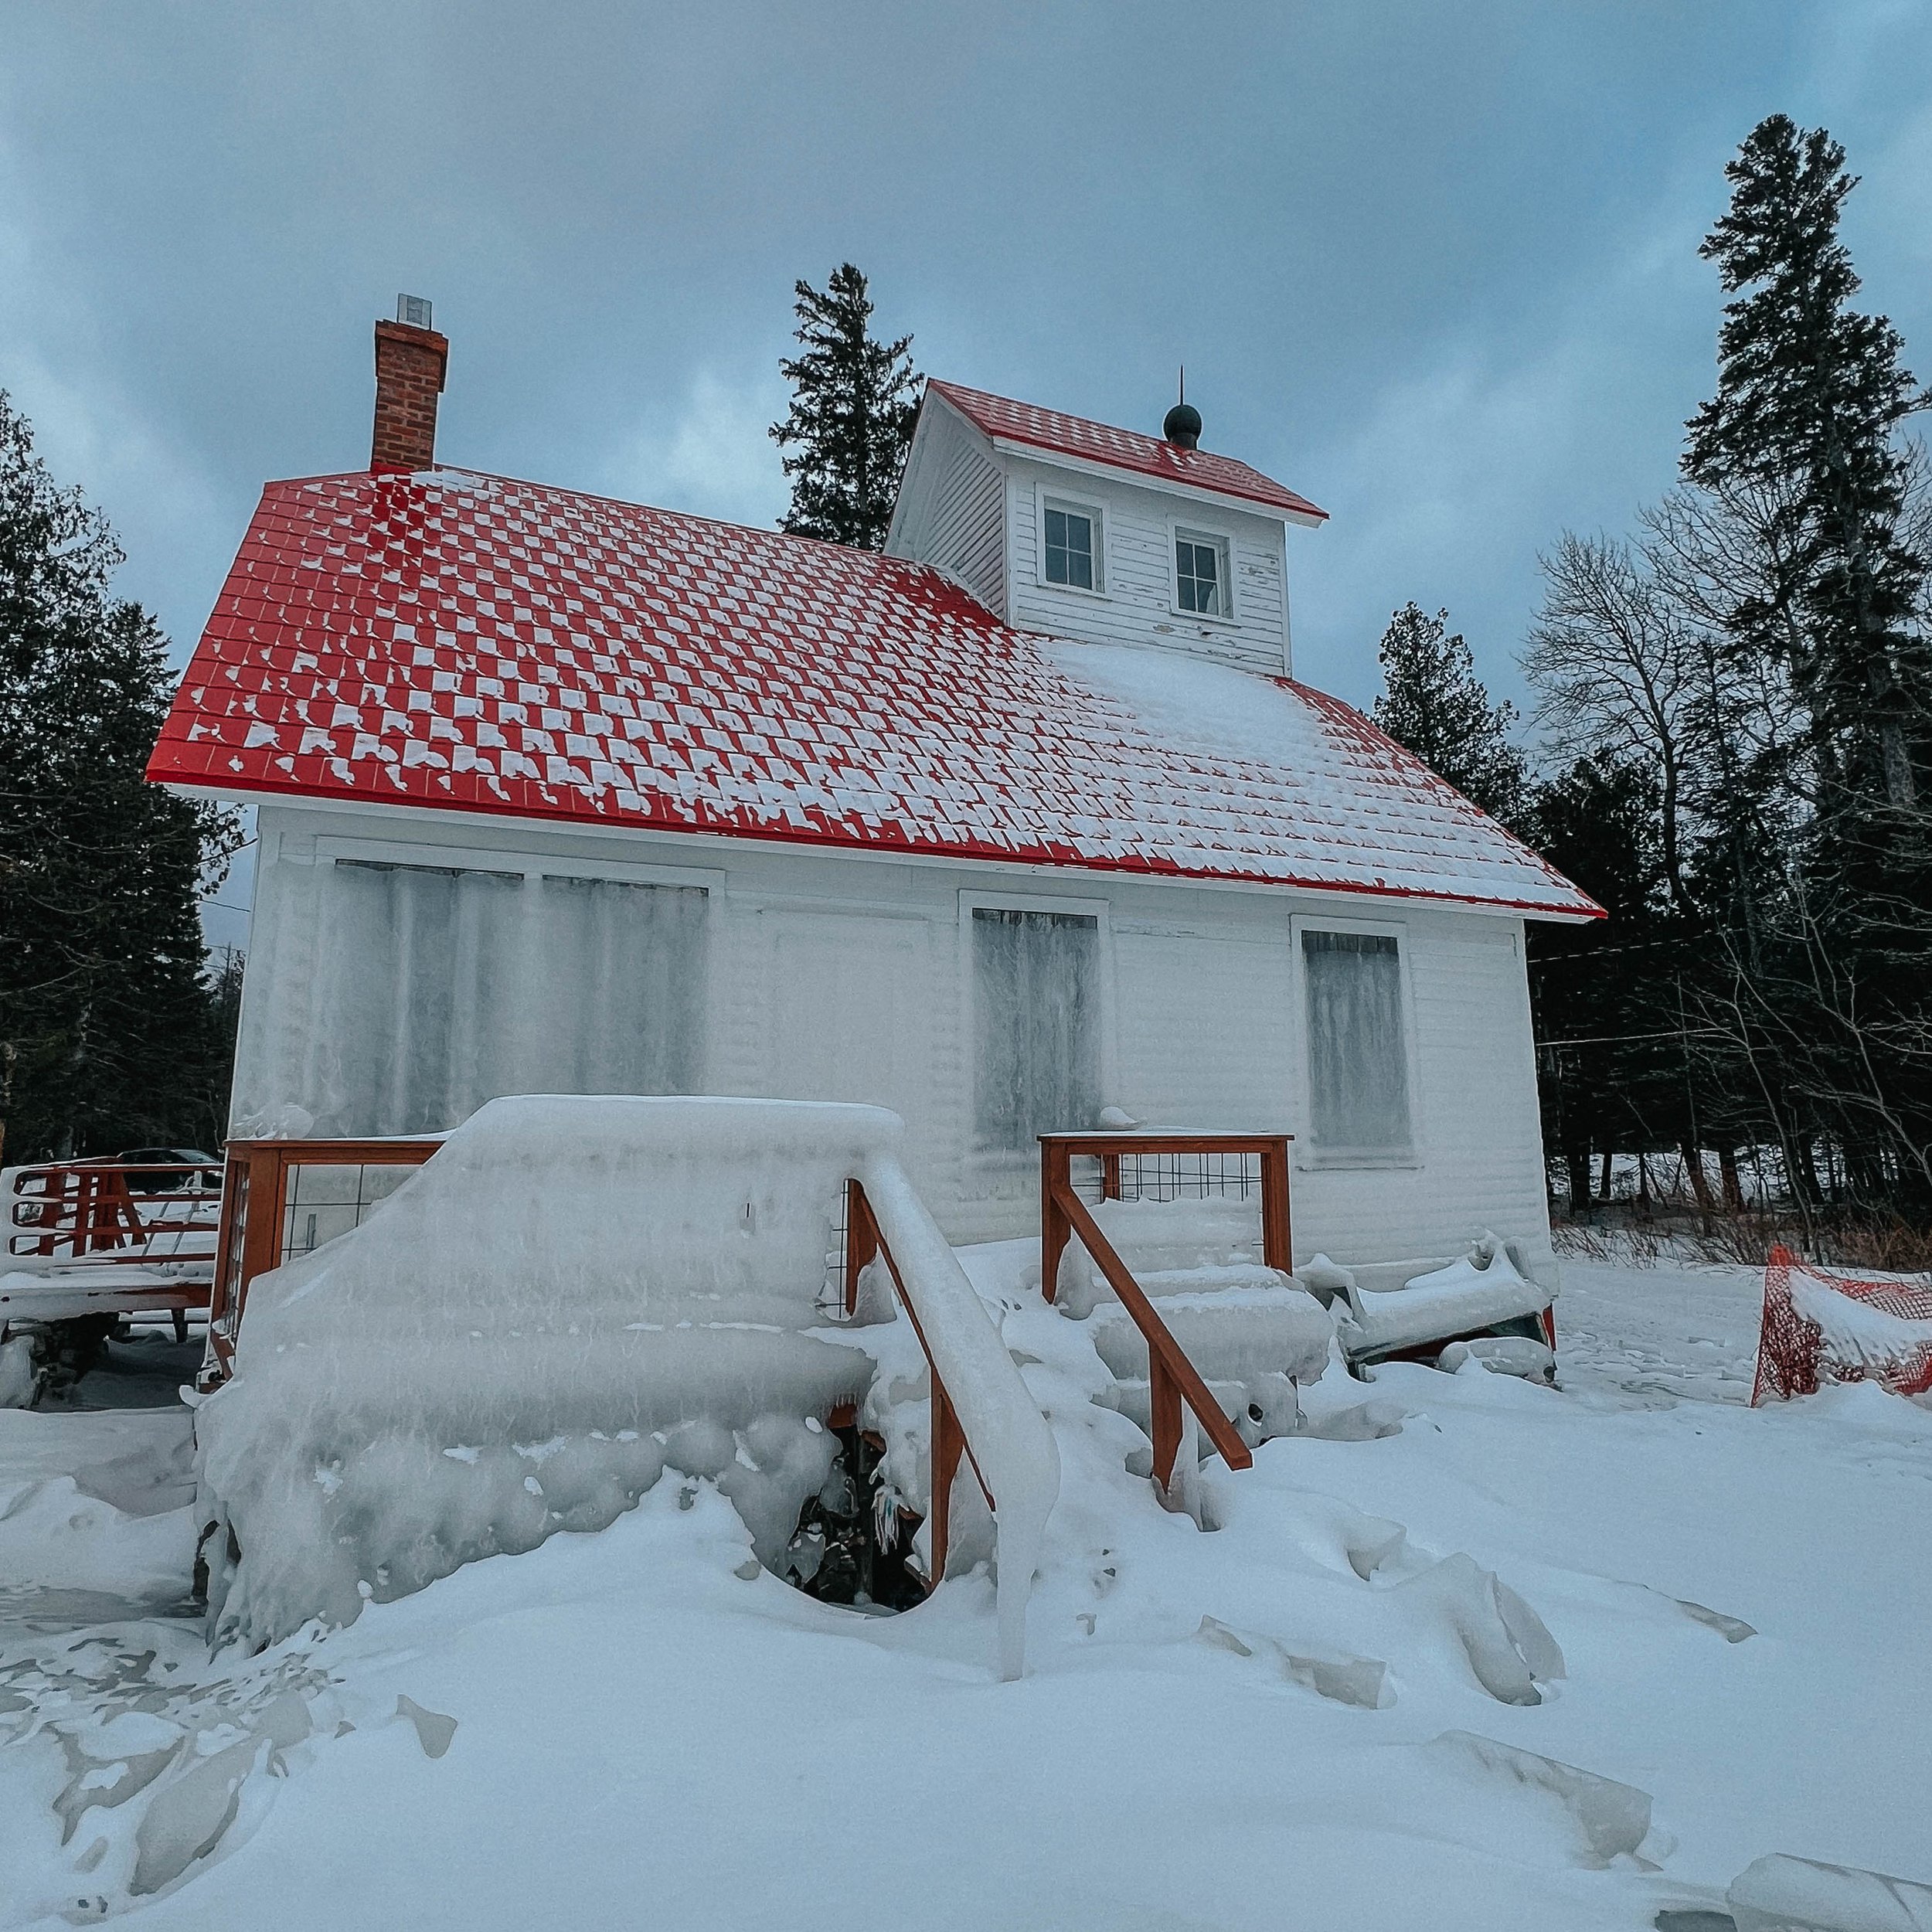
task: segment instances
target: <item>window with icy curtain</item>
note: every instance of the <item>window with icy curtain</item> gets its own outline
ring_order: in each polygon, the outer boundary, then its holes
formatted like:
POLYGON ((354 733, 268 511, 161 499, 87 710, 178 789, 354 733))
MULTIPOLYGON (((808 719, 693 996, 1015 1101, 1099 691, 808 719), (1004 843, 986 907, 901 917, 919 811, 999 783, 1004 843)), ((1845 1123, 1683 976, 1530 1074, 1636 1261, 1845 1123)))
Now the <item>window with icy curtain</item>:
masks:
POLYGON ((1389 1153, 1406 1151, 1412 1139, 1398 942, 1391 936, 1304 930, 1301 939, 1307 1014, 1311 1137, 1322 1150, 1389 1153))
POLYGON ((517 1093, 691 1093, 701 1075, 705 891, 696 889, 338 861, 326 906, 318 962, 327 1061, 308 1085, 320 1099, 318 1132, 400 1134, 453 1128, 490 1097, 517 1093))
POLYGON ((1091 1127, 1098 1107, 1098 921, 1092 916, 983 909, 973 911, 971 932, 976 1019, 975 1097, 976 1144, 981 1151, 1032 1154, 1039 1134, 1091 1127))

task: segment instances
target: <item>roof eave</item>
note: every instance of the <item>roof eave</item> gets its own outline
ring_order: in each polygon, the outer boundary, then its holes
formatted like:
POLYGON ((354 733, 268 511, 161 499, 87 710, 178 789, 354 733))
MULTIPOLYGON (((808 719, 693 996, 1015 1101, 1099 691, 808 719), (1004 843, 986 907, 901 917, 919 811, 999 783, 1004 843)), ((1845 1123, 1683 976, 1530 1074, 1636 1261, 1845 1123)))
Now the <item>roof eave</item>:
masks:
POLYGON ((911 552, 899 548, 906 535, 906 506, 913 493, 907 489, 930 440, 934 403, 944 406, 954 424, 985 451, 995 447, 992 439, 947 395, 944 385, 936 379, 929 380, 920 405, 918 417, 895 497, 893 509, 883 546, 883 553, 910 559, 911 552))
POLYGON ((992 447, 998 452, 1110 481, 1126 481, 1201 503, 1219 506, 1235 505, 1250 514, 1317 529, 1328 520, 1328 513, 1318 510, 1301 511, 1236 491, 1212 489, 1178 478, 1161 475, 1124 464, 1111 463, 1072 454, 1050 444, 995 434, 988 437, 992 447))
POLYGON ((659 825, 633 820, 496 809, 488 806, 330 793, 297 784, 156 776, 150 781, 184 799, 215 798, 232 804, 474 822, 478 818, 549 832, 635 838, 640 835, 676 842, 725 841, 774 850, 813 849, 902 866, 910 862, 1055 876, 1100 875, 1213 890, 1310 893, 1350 899, 1388 899, 1444 910, 1568 924, 1587 924, 1606 916, 1604 910, 1383 884, 1313 879, 1272 879, 1121 860, 1066 861, 942 850, 910 842, 864 843, 810 832, 659 825))

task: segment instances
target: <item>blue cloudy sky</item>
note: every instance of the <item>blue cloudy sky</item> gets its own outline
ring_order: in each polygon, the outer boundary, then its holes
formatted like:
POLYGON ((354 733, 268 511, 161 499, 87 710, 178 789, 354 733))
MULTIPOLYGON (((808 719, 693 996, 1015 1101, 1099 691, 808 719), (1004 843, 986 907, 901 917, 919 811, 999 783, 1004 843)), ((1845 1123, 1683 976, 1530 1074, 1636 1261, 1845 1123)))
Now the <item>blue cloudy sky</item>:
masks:
POLYGON ((372 321, 403 289, 430 295, 454 345, 439 451, 447 461, 759 523, 776 519, 786 494, 765 426, 782 411, 791 282, 852 258, 872 277, 883 328, 913 332, 921 369, 1030 400, 1154 430, 1182 359, 1212 446, 1245 457, 1332 511, 1294 549, 1298 672, 1358 702, 1375 693, 1375 642, 1396 604, 1447 604, 1498 689, 1517 692, 1514 657, 1537 597, 1536 553, 1566 526, 1616 529, 1672 480, 1680 423, 1710 387, 1719 292, 1696 244, 1724 203, 1723 162, 1767 111, 1831 127, 1864 177, 1846 223, 1870 306, 1889 312, 1932 376, 1932 7, 1922 0, 1474 0, 1222 5, 592 4, 63 4, 9 6, 0 44, 0 383, 36 420, 46 457, 108 510, 129 553, 122 588, 155 608, 184 653, 199 630, 264 478, 355 468, 367 461, 372 321))

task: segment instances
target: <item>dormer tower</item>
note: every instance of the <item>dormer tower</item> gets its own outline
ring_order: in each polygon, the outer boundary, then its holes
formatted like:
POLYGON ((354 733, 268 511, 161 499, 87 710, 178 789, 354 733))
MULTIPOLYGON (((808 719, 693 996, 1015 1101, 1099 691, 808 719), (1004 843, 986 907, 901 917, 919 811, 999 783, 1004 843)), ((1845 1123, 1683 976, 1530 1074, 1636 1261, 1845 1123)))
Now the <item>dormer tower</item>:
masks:
POLYGON ((1274 676, 1291 671, 1286 548, 1287 525, 1319 528, 1326 512, 1240 461, 1198 447, 1203 426, 1192 406, 1176 406, 1156 438, 934 380, 928 383, 886 550, 938 567, 1005 622, 1018 628, 1096 641, 1135 643, 1209 657, 1274 676))

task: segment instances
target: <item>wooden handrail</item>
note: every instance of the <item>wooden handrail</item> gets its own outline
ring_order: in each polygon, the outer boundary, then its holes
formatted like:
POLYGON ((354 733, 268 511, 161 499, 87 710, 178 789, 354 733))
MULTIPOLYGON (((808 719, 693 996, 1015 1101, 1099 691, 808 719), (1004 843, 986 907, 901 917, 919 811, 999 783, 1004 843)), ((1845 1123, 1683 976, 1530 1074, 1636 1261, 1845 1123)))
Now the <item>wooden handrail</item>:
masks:
POLYGON ((935 1589, 944 1578, 949 1538, 951 1490, 963 1454, 971 1468, 989 1511, 997 1510, 995 1502, 943 1379, 896 1261, 874 1216, 862 1182, 854 1176, 846 1182, 845 1248, 844 1274, 844 1304, 848 1316, 856 1313, 859 1274, 874 1258, 883 1259, 896 1294, 927 1361, 933 1401, 932 1475, 930 1519, 933 1528, 930 1586, 935 1589))
POLYGON ((183 1252, 182 1236, 214 1235, 216 1219, 198 1218, 196 1210, 219 1213, 220 1187, 204 1183, 217 1165, 211 1162, 128 1162, 104 1158, 23 1168, 18 1172, 6 1211, 5 1253, 52 1257, 64 1246, 72 1258, 150 1266, 158 1260, 206 1260, 207 1251, 183 1252), (129 1176, 168 1176, 185 1185, 151 1190, 129 1184, 129 1176), (175 1247, 157 1255, 148 1244, 160 1236, 172 1237, 175 1247), (152 1218, 142 1216, 142 1204, 153 1204, 152 1218))
POLYGON ((1103 1199, 1120 1199, 1121 1162, 1128 1156, 1148 1155, 1253 1155, 1260 1158, 1263 1263, 1284 1274, 1292 1271, 1292 1247, 1287 1151, 1292 1135, 1171 1130, 1135 1131, 1053 1133, 1042 1136, 1042 1291, 1048 1302, 1056 1300, 1060 1262, 1070 1238, 1077 1236, 1148 1342, 1154 1478, 1164 1495, 1170 1492, 1182 1430, 1182 1404, 1192 1407, 1213 1444, 1232 1469, 1251 1468, 1252 1456, 1148 1297, 1072 1185, 1071 1163, 1075 1156, 1097 1157, 1101 1163, 1103 1199))
POLYGON ((1172 1491, 1173 1470, 1182 1437, 1182 1403, 1192 1409, 1210 1440, 1232 1469, 1251 1468, 1252 1454, 1223 1413, 1208 1388, 1086 1206, 1066 1184, 1055 1188, 1058 1206, 1141 1331, 1148 1345, 1151 1420, 1154 1452, 1153 1477, 1164 1494, 1172 1491))

